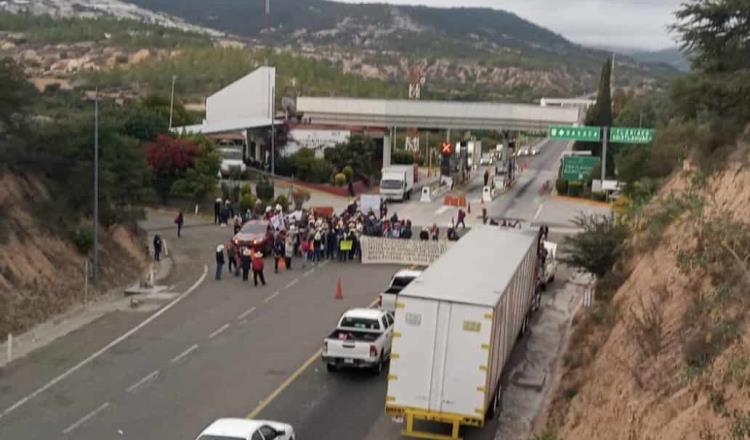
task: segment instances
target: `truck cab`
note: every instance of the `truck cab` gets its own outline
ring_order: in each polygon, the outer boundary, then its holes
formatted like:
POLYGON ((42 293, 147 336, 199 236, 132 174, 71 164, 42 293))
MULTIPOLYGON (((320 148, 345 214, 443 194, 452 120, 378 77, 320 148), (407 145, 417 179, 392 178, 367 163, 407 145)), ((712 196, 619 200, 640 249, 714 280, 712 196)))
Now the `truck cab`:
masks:
POLYGON ((400 166, 392 166, 383 168, 380 186, 380 195, 387 200, 403 201, 411 199, 411 194, 415 181, 414 167, 410 165, 404 165, 400 166))
POLYGON ((410 283, 415 279, 421 275, 422 271, 414 270, 399 270, 392 278, 387 289, 380 295, 379 303, 382 310, 394 314, 396 310, 396 303, 398 298, 398 294, 410 283))

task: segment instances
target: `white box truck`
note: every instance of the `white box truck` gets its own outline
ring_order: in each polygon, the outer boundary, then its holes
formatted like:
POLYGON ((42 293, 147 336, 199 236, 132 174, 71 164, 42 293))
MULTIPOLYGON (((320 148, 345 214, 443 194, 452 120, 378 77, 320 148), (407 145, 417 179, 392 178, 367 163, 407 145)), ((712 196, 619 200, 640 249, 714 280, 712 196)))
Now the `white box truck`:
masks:
POLYGON ((401 201, 410 199, 412 190, 415 182, 414 169, 414 165, 394 165, 382 169, 382 175, 380 185, 380 195, 387 200, 392 200, 401 201))
POLYGON ((525 330, 532 305, 539 293, 537 278, 540 237, 534 232, 478 226, 474 228, 403 290, 397 299, 389 380, 385 405, 386 413, 405 424, 403 435, 435 439, 434 434, 417 430, 414 422, 423 421, 451 424, 451 436, 442 438, 458 439, 460 425, 484 427, 485 418, 494 415, 500 400, 500 380, 502 371, 519 336, 525 330))

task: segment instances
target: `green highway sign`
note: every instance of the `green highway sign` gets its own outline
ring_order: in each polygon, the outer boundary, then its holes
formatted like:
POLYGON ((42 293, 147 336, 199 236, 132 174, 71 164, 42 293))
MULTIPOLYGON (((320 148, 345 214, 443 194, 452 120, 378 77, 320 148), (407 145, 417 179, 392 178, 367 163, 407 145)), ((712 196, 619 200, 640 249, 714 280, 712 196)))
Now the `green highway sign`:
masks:
POLYGON ((621 143, 644 144, 651 143, 654 138, 654 129, 632 128, 612 127, 610 131, 610 141, 614 143, 621 143))
POLYGON ((549 127, 549 135, 550 139, 557 140, 593 141, 600 141, 601 137, 601 127, 583 126, 575 126, 553 125, 549 127))
POLYGON ((592 169, 598 165, 600 161, 600 157, 588 156, 568 156, 563 159, 562 176, 564 180, 571 181, 585 181, 591 173, 592 169))

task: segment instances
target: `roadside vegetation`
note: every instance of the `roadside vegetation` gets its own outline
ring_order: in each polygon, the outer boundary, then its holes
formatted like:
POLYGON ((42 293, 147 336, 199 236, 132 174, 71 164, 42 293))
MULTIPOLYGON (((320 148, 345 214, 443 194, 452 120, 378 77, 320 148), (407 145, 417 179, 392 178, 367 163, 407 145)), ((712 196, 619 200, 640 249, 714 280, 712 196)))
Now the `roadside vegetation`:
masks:
MULTIPOLYGON (((750 235, 745 200, 746 167, 750 160, 750 59, 744 42, 750 7, 726 0, 715 2, 696 0, 681 6, 674 29, 681 35, 685 48, 693 54, 693 72, 673 82, 669 95, 655 99, 628 96, 614 122, 630 126, 637 118, 655 122, 658 131, 653 146, 615 146, 613 160, 618 179, 626 183, 614 217, 587 217, 579 220, 584 232, 566 241, 567 263, 596 275, 594 306, 576 317, 569 350, 564 357, 562 377, 547 422, 547 432, 535 438, 579 438, 601 420, 585 400, 574 409, 570 402, 586 391, 586 399, 609 392, 592 368, 611 368, 629 381, 626 391, 598 402, 602 412, 619 406, 610 400, 650 402, 648 411, 634 410, 627 418, 638 418, 638 423, 622 423, 610 429, 633 438, 644 437, 647 416, 678 410, 674 402, 681 393, 689 392, 696 412, 705 400, 712 414, 691 419, 693 439, 750 439, 750 415, 746 393, 750 369, 747 341, 750 281, 750 235), (589 411, 584 424, 570 421, 580 420, 580 410, 589 411)), ((602 111, 592 110, 588 123, 601 124, 602 111)))

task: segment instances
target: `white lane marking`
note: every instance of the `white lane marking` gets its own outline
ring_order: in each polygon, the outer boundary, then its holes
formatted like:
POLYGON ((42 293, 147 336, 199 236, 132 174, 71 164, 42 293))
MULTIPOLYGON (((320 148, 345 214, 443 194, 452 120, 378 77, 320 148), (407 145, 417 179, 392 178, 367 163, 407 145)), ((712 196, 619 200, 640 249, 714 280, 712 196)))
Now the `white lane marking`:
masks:
POLYGON ((198 348, 198 344, 195 344, 190 347, 181 353, 170 360, 171 363, 175 363, 179 361, 189 355, 190 353, 198 348))
POLYGON ((438 208, 435 212, 436 215, 440 215, 447 211, 452 207, 449 206, 443 206, 439 208, 438 208))
POLYGON ((280 294, 280 291, 277 291, 268 297, 264 299, 264 303, 267 303, 273 299, 280 294))
POLYGON ((285 289, 291 288, 293 286, 299 282, 299 279, 295 278, 295 279, 288 283, 284 288, 285 289))
POLYGON ((241 314, 236 318, 239 320, 243 320, 249 315, 253 313, 257 308, 255 306, 247 310, 241 314))
POLYGON ((330 263, 330 260, 325 260, 324 262, 320 263, 319 267, 321 268, 326 266, 326 265, 330 263))
POLYGON ((538 208, 533 218, 534 222, 538 218, 542 211, 544 206, 543 202, 538 208))
POLYGON ((303 274, 303 277, 306 277, 310 275, 315 272, 315 269, 314 268, 309 270, 303 274))
POLYGON ((143 385, 147 382, 155 378, 159 374, 159 370, 157 370, 144 377, 137 382, 126 389, 126 393, 131 393, 143 385))
POLYGON ((111 342, 82 361, 56 377, 46 384, 37 389, 0 413, 0 420, 26 403, 49 389, 99 357, 103 354, 128 338, 169 310, 195 290, 205 279, 207 275, 208 266, 204 265, 203 275, 187 290, 171 302, 129 331, 111 342))
POLYGON ((226 324, 225 324, 210 334, 208 338, 211 339, 212 339, 222 333, 230 327, 230 324, 228 323, 226 324))
POLYGON ((63 430, 63 434, 68 434, 97 415, 100 412, 107 408, 110 405, 107 401, 89 413, 74 423, 63 430))

